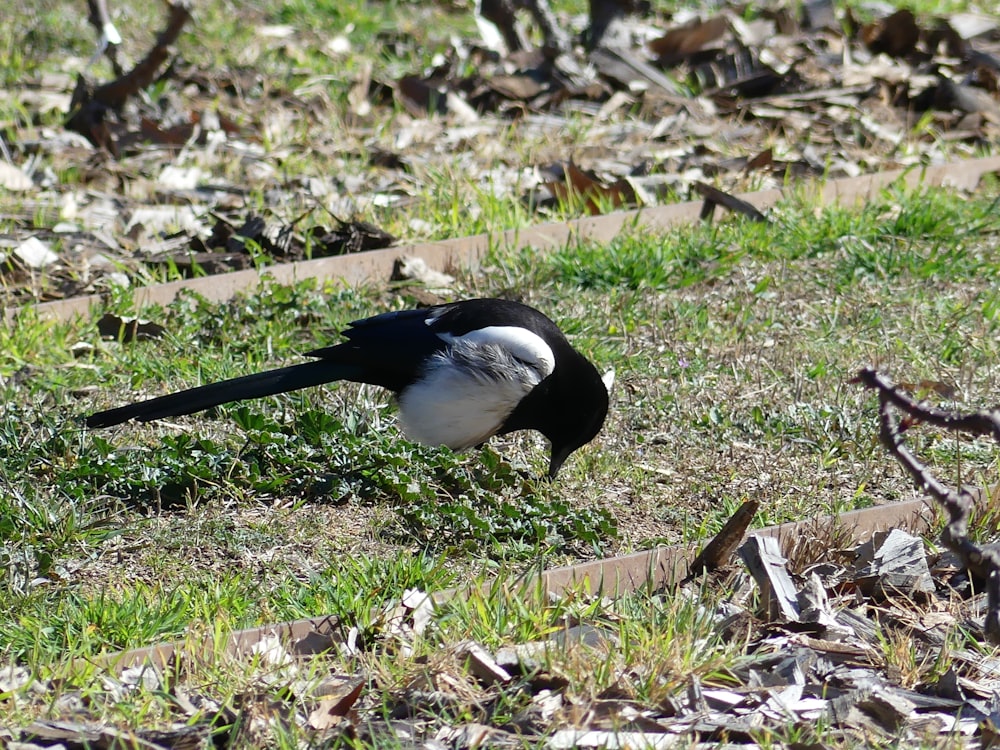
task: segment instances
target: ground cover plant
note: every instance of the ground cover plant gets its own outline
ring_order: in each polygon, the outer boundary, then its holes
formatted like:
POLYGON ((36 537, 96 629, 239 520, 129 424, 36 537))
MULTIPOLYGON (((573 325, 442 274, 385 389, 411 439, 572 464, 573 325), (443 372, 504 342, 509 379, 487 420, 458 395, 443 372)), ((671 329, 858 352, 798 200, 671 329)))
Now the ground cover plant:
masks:
MULTIPOLYGON (((719 109, 711 127, 682 128, 710 116, 602 78, 598 100, 578 89, 562 105, 536 97, 466 123, 394 97, 430 80, 443 93, 466 98, 480 70, 464 44, 477 26, 467 8, 392 4, 376 16, 364 4, 260 4, 252 10, 205 2, 179 43, 185 55, 122 116, 118 159, 89 143, 61 140, 72 80, 93 48, 76 10, 55 2, 23 5, 0 33, 9 54, 0 105, 4 142, 30 187, 3 172, 3 302, 16 305, 97 290, 104 295, 94 317, 60 323, 24 310, 0 332, 0 592, 0 727, 46 718, 149 731, 186 722, 237 746, 354 742, 382 747, 405 743, 399 736, 316 734, 317 726, 267 721, 268 706, 306 694, 334 671, 366 712, 391 717, 413 705, 434 732, 478 721, 533 729, 532 742, 615 699, 612 724, 622 711, 667 710, 680 692, 732 686, 748 658, 739 631, 719 629, 720 590, 641 591, 613 603, 570 591, 560 599, 516 587, 523 572, 712 535, 745 499, 759 500, 757 527, 912 497, 912 483, 878 449, 876 404, 850 381, 862 366, 876 365, 930 399, 969 408, 1000 403, 997 184, 988 180, 974 193, 892 187, 860 206, 820 207, 805 192, 768 211, 769 224, 733 219, 659 234, 630 230, 608 244, 575 243, 552 252, 496 248, 482 269, 429 292, 418 285, 266 284, 221 305, 187 293, 168 306, 138 309, 128 286, 208 272, 192 238, 218 234, 227 257, 258 215, 291 232, 308 256, 338 219, 359 216, 406 240, 447 237, 616 208, 632 200, 672 201, 698 178, 735 190, 991 151, 997 123, 990 107, 952 107, 928 95, 949 80, 986 92, 990 86, 926 41, 933 22, 921 14, 916 46, 887 57, 873 53, 859 29, 824 30, 769 51, 797 57, 806 86, 767 97, 705 83, 694 52, 668 74, 719 109), (616 370, 611 419, 597 442, 574 455, 555 483, 542 482, 544 447, 534 435, 498 440, 470 455, 415 446, 400 439, 389 400, 373 389, 342 384, 151 425, 86 432, 78 416, 134 399, 295 361, 301 352, 335 341, 350 320, 431 300, 477 295, 510 296, 541 308, 603 369, 616 370), (110 675, 94 665, 100 654, 177 638, 224 637, 232 629, 325 613, 336 615, 346 646, 302 676, 276 647, 247 661, 190 663, 164 681, 110 675), (616 636, 547 657, 538 676, 488 689, 469 677, 460 641, 471 639, 491 649, 550 638, 580 624, 616 636), (488 593, 436 611, 430 631, 401 634, 390 612, 404 593, 499 580, 488 593), (861 62, 837 68, 818 100, 811 66, 818 50, 861 62), (190 130, 193 112, 218 114, 225 144, 190 130), (153 323, 136 337, 117 323, 137 316, 153 323), (33 236, 59 258, 51 262, 25 244, 33 236), (930 82, 919 67, 936 55, 939 77, 930 82)), ((913 686, 934 683, 981 645, 969 630, 952 629, 935 658, 906 631, 885 631, 878 667, 913 686)), ((927 429, 911 439, 930 468, 954 485, 991 483, 996 467, 995 445, 927 429)), ((147 51, 162 20, 153 6, 116 15, 133 59, 147 51)), ((728 9, 729 33, 713 61, 730 61, 754 46, 738 22, 778 21, 728 9)), ((821 722, 809 730, 791 721, 752 738, 758 745, 831 740, 821 722)), ((278 241, 263 230, 236 245, 249 266, 272 264, 278 241)), ((997 41, 989 26, 963 42, 979 54, 997 41)), ((983 541, 993 538, 994 511, 973 527, 983 541)), ((470 747, 474 738, 443 735, 440 741, 470 747)), ((342 715, 330 708, 324 732, 342 715)), ((557 8, 563 20, 584 8, 557 8)))

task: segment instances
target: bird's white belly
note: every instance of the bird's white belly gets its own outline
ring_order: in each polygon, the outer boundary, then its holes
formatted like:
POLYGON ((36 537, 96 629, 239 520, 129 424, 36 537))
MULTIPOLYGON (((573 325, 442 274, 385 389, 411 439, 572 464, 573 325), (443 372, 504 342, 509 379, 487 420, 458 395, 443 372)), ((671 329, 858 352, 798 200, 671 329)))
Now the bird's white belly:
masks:
POLYGON ((404 390, 399 399, 400 421, 405 435, 413 441, 429 445, 445 445, 454 450, 464 450, 482 443, 497 432, 517 405, 542 379, 537 371, 513 360, 506 352, 494 346, 469 345, 452 345, 448 352, 435 356, 426 369, 422 378, 404 390), (487 361, 491 367, 482 367, 487 361))

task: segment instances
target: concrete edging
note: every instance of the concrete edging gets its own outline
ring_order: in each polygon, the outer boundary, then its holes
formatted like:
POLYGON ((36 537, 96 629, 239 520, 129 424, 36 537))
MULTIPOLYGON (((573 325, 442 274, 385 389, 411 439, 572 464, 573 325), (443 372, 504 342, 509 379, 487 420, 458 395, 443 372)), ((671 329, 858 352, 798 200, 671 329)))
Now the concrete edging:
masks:
MULTIPOLYGON (((101 667, 118 670, 145 665, 163 669, 182 656, 208 661, 222 654, 234 658, 247 654, 256 645, 267 639, 276 638, 292 653, 298 655, 316 654, 335 646, 342 632, 336 615, 322 615, 315 617, 266 625, 235 631, 221 643, 210 637, 199 640, 175 641, 101 656, 91 661, 101 667)), ((572 588, 613 598, 646 586, 661 589, 676 585, 687 573, 687 565, 698 551, 697 543, 672 546, 664 546, 623 556, 552 569, 538 575, 528 575, 516 583, 520 591, 530 591, 540 586, 544 591, 558 593, 572 588)), ((815 536, 839 531, 846 542, 857 543, 869 538, 874 532, 905 527, 917 534, 929 531, 934 515, 925 499, 913 499, 892 504, 856 510, 833 516, 788 523, 748 532, 755 535, 777 537, 785 550, 808 534, 815 536)), ((468 596, 475 589, 459 588, 432 594, 436 603, 442 603, 457 596, 468 596)))

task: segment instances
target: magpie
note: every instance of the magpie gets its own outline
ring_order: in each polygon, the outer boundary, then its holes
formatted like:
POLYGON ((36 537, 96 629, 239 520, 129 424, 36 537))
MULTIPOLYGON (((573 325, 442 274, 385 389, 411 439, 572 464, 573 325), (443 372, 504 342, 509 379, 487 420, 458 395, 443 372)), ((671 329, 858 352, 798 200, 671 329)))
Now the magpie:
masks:
POLYGON ((108 427, 134 419, 142 422, 194 413, 225 403, 263 397, 342 380, 381 386, 396 394, 402 431, 408 438, 425 445, 443 445, 457 451, 483 445, 490 437, 522 430, 537 430, 551 442, 548 476, 553 479, 570 454, 593 439, 604 425, 609 403, 608 389, 594 365, 574 348, 554 322, 533 307, 511 301, 483 297, 418 309, 389 312, 353 322, 342 334, 346 341, 306 353, 315 360, 219 382, 92 414, 84 422, 91 428, 108 427))

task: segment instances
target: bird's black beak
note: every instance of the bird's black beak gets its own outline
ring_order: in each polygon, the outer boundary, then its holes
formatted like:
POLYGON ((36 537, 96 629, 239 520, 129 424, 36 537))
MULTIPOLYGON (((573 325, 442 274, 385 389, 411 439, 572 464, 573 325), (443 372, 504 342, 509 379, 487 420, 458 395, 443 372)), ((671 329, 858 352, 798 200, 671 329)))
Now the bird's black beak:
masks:
POLYGON ((548 478, 551 480, 555 478, 559 470, 565 461, 574 449, 570 447, 558 447, 553 444, 548 473, 548 478))

